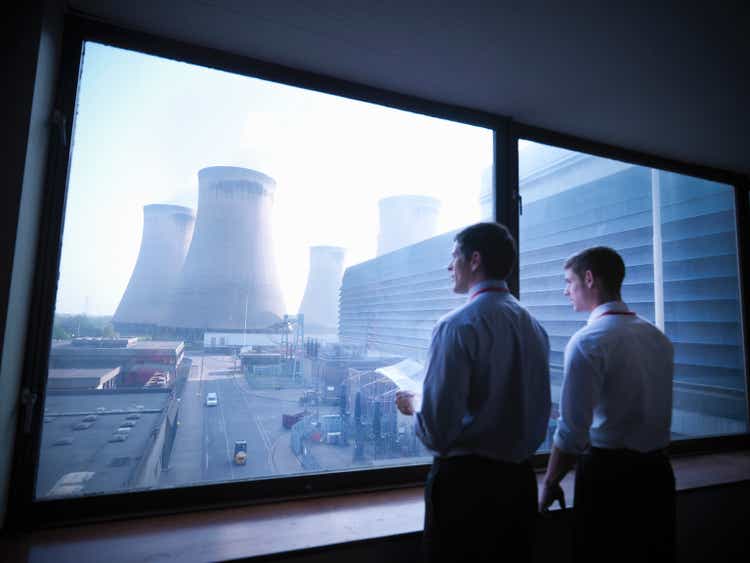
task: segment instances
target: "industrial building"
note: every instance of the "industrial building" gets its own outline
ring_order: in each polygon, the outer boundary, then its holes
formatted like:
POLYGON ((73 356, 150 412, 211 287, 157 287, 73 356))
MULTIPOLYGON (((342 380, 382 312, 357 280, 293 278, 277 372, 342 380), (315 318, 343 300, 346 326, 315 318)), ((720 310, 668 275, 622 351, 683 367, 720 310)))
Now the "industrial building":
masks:
POLYGON ((395 393, 400 390, 410 391, 418 395, 421 391, 424 374, 424 367, 421 363, 406 359, 396 363, 372 369, 367 369, 351 367, 345 382, 346 408, 349 423, 355 430, 356 440, 362 443, 355 446, 361 448, 361 455, 364 459, 368 454, 367 442, 372 442, 369 455, 375 458, 395 458, 429 456, 429 452, 416 438, 415 418, 411 416, 403 416, 395 407, 395 393))
POLYGON ((571 335, 584 323, 588 315, 572 313, 568 299, 562 293, 561 266, 567 257, 591 245, 613 246, 622 254, 627 270, 623 286, 623 299, 637 314, 661 328, 674 344, 675 358, 673 434, 679 437, 743 432, 746 428, 745 386, 736 238, 733 218, 734 196, 729 187, 713 182, 533 143, 520 151, 519 164, 520 188, 525 211, 520 219, 520 299, 542 323, 550 335, 554 388, 560 380, 564 348, 571 335))
POLYGON ((385 198, 379 202, 378 256, 371 260, 348 267, 344 273, 340 294, 339 313, 339 335, 342 345, 360 348, 363 354, 393 354, 422 361, 426 356, 430 335, 437 319, 463 302, 464 298, 453 294, 447 270, 455 230, 438 236, 436 232, 440 202, 434 198, 408 195, 385 198))
POLYGON ((118 387, 118 377, 121 371, 120 366, 112 368, 84 368, 52 369, 48 370, 47 389, 51 391, 53 390, 88 389, 112 389, 118 387))
MULTIPOLYGON (((86 33, 84 38, 225 71, 242 73, 495 129, 498 207, 502 221, 516 220, 515 153, 508 145, 516 135, 585 152, 731 182, 736 187, 735 214, 718 212, 709 200, 681 207, 693 213, 691 250, 707 253, 693 264, 717 286, 702 320, 676 302, 672 314, 687 315, 689 330, 672 334, 681 344, 681 366, 699 367, 692 389, 705 389, 698 379, 719 366, 709 396, 720 400, 736 381, 736 352, 747 359, 747 336, 730 339, 732 298, 721 276, 731 259, 707 249, 699 217, 725 218, 714 223, 718 230, 738 224, 741 289, 740 320, 747 335, 748 192, 750 168, 747 62, 750 56, 748 3, 738 0, 719 2, 505 2, 417 3, 361 2, 176 2, 172 0, 31 0, 7 10, 7 79, 3 92, 4 138, 0 213, 6 236, 0 238, 0 465, 0 552, 10 561, 66 560, 149 561, 156 558, 218 560, 405 562, 418 560, 424 507, 419 473, 398 468, 411 479, 389 480, 392 473, 378 469, 274 481, 263 486, 282 490, 292 501, 258 505, 249 483, 217 484, 160 492, 139 492, 86 499, 32 501, 36 493, 47 494, 63 476, 51 475, 47 490, 33 488, 44 417, 36 393, 43 393, 45 364, 57 262, 74 119, 73 97, 80 54, 67 49, 86 33), (67 527, 41 529, 29 517, 68 516, 67 527)), ((675 444, 683 455, 671 457, 678 483, 676 512, 678 561, 746 561, 750 493, 747 426, 741 434, 675 444)), ((568 508, 539 519, 533 560, 568 562, 572 515, 568 508)), ((215 109, 210 100, 183 121, 188 142, 191 121, 215 109)), ((545 260, 524 253, 521 257, 547 277, 545 260)), ((87 477, 79 475, 58 485, 79 487, 87 477)), ((101 100, 101 108, 117 113, 121 106, 101 100)), ((528 219, 530 200, 523 199, 521 221, 528 219)), ((617 556, 618 545, 612 545, 601 559, 617 556)), ((669 327, 666 285, 663 322, 669 327)), ((533 271, 522 264, 522 276, 533 280, 533 271)), ((677 286, 691 291, 697 285, 684 280, 677 286)), ((389 166, 373 154, 373 167, 389 166)), ((570 328, 556 326, 555 338, 570 328)), ((739 368, 747 384, 747 363, 739 368)), ((122 155, 132 167, 134 154, 122 155)))
POLYGON ((404 357, 391 354, 382 354, 366 355, 362 346, 348 346, 340 344, 322 343, 313 343, 312 350, 303 361, 303 372, 308 383, 314 386, 314 390, 317 400, 330 404, 340 404, 348 392, 347 383, 351 368, 362 371, 370 370, 398 363, 404 357))
POLYGON ((340 301, 339 336, 343 345, 361 348, 367 354, 392 354, 423 361, 426 357, 432 331, 439 318, 465 301, 465 296, 454 295, 447 268, 454 237, 457 231, 451 231, 389 253, 368 261, 348 267, 343 276, 340 301))
POLYGON ((101 493, 114 493, 125 490, 149 488, 155 486, 162 470, 168 466, 171 449, 177 429, 178 404, 170 390, 156 390, 129 392, 108 390, 86 391, 50 391, 46 401, 36 496, 43 498, 101 493))
POLYGON ((170 386, 185 369, 187 364, 184 360, 184 343, 180 341, 167 341, 139 340, 135 338, 78 338, 71 341, 54 341, 51 345, 49 367, 53 370, 107 368, 111 369, 118 368, 117 387, 141 387, 156 373, 165 374, 170 386))
MULTIPOLYGON (((622 297, 636 313, 661 327, 675 344, 675 387, 673 431, 677 437, 742 432, 746 427, 745 383, 741 343, 741 329, 735 231, 732 219, 733 193, 715 183, 660 171, 656 177, 650 169, 534 143, 521 151, 519 163, 520 191, 525 203, 520 222, 520 295, 522 303, 542 322, 550 336, 551 352, 552 398, 557 402, 562 380, 562 356, 569 337, 582 326, 588 316, 574 313, 563 293, 562 265, 567 257, 591 245, 608 245, 620 250, 627 267, 622 297), (662 264, 663 275, 657 280, 653 264, 662 264), (661 238, 653 242, 656 223, 661 238)), ((340 337, 343 344, 362 347, 368 353, 396 353, 418 361, 425 359, 433 326, 440 317, 465 301, 465 296, 453 295, 447 265, 455 230, 348 268, 343 277, 340 308, 340 337)))

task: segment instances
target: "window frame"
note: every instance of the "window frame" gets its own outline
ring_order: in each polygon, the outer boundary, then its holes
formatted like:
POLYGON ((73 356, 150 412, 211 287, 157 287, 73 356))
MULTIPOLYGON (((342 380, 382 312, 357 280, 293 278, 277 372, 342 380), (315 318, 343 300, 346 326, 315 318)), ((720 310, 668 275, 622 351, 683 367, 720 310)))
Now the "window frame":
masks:
MULTIPOLYGON (((55 106, 61 118, 52 132, 38 236, 36 260, 20 394, 9 499, 7 526, 20 530, 51 526, 225 507, 423 485, 430 464, 303 475, 165 489, 135 491, 51 500, 34 500, 36 472, 38 466, 50 344, 62 241, 77 92, 86 40, 179 61, 476 126, 486 127, 494 132, 494 177, 495 215, 518 238, 520 200, 518 196, 518 142, 520 138, 734 185, 747 398, 748 368, 750 353, 748 330, 750 281, 742 263, 750 263, 749 178, 717 169, 678 162, 516 123, 504 116, 436 102, 212 49, 125 29, 69 14, 65 17, 62 52, 55 106)), ((750 446, 750 433, 746 434, 686 440, 671 445, 669 452, 676 455, 743 448, 750 446)), ((517 267, 508 281, 514 296, 519 293, 519 273, 517 267)), ((536 454, 532 460, 536 468, 546 467, 548 454, 536 454)))
MULTIPOLYGON (((745 265, 750 264, 750 177, 710 167, 670 159, 556 132, 542 128, 511 121, 510 130, 510 142, 515 146, 517 155, 518 141, 525 140, 636 165, 694 177, 731 186, 734 194, 735 226, 740 310, 745 378, 746 433, 690 438, 671 442, 668 451, 670 456, 694 455, 750 448, 750 305, 747 298, 750 294, 750 275, 745 265)), ((516 224, 515 236, 520 249, 519 231, 516 224)), ((517 168, 514 187, 518 190, 517 168)))
POLYGON ((55 108, 65 118, 52 134, 44 201, 42 206, 32 304, 30 312, 21 388, 21 407, 17 424, 9 500, 9 524, 12 528, 25 529, 75 523, 269 502, 292 499, 415 486, 424 483, 429 467, 428 463, 395 467, 275 477, 248 481, 196 485, 170 489, 140 490, 73 498, 34 500, 46 389, 47 369, 57 287, 72 146, 76 101, 85 45, 89 41, 178 61, 384 106, 489 129, 494 133, 494 144, 508 145, 507 141, 498 141, 498 136, 507 137, 508 119, 501 116, 431 101, 194 45, 121 28, 69 14, 65 19, 62 54, 55 108))

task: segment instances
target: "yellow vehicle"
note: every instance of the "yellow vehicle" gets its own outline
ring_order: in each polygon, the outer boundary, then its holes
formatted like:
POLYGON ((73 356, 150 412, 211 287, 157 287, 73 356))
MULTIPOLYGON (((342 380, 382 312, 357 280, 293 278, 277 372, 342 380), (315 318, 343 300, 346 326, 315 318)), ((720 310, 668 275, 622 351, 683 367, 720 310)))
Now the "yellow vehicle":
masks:
POLYGON ((234 452, 234 463, 237 465, 245 465, 247 460, 247 442, 244 440, 235 441, 234 452))

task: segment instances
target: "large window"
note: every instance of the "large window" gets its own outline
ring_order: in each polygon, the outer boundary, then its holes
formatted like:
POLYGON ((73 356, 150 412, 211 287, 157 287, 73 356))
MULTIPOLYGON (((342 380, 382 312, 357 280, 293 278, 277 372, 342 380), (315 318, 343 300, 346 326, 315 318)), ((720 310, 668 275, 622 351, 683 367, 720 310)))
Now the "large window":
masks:
MULTIPOLYGON (((659 327, 674 342, 675 356, 672 433, 673 440, 747 432, 746 384, 744 363, 733 186, 634 165, 523 140, 519 144, 519 177, 523 208, 520 220, 520 294, 522 302, 541 320, 550 335, 553 403, 559 402, 564 348, 570 336, 584 324, 588 315, 573 312, 563 292, 563 262, 568 256, 589 246, 606 245, 617 249, 625 260, 627 272, 623 288, 623 299, 636 313, 659 327)), ((555 427, 556 407, 552 410, 551 430, 555 427)))
POLYGON ((86 43, 80 76, 36 489, 37 500, 423 463, 429 460, 414 435, 413 420, 396 413, 392 399, 397 388, 421 388, 422 367, 433 323, 462 299, 452 294, 447 267, 454 231, 489 214, 493 208, 493 131, 485 129, 178 62, 95 43, 86 43))

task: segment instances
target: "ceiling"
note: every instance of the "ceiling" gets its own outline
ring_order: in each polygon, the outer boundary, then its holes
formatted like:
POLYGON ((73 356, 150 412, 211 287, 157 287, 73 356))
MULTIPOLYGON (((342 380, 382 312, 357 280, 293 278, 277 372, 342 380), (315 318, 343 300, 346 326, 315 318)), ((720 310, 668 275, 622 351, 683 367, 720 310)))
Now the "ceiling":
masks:
POLYGON ((519 122, 677 160, 750 174, 750 152, 748 144, 750 125, 750 4, 740 0, 693 1, 649 0, 461 0, 277 0, 273 2, 245 0, 68 0, 69 9, 121 26, 415 96, 508 116, 519 122))

